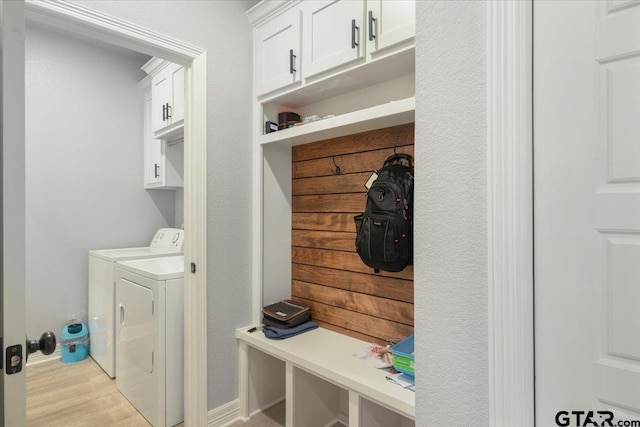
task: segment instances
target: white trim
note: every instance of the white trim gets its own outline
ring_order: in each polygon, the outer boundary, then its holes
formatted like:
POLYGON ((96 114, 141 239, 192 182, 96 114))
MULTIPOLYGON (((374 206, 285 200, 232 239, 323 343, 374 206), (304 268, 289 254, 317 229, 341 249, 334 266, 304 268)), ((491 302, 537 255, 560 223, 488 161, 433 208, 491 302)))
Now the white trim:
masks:
POLYGON ((202 49, 119 19, 109 16, 88 8, 63 0, 25 0, 25 17, 30 21, 86 37, 100 40, 109 43, 153 56, 158 56, 162 58, 182 65, 186 65, 197 56, 204 52, 202 49))
POLYGON ((254 27, 258 27, 268 21, 282 13, 286 10, 298 4, 302 0, 270 0, 268 1, 261 1, 246 12, 250 24, 254 27))
POLYGON ((239 416, 240 406, 239 399, 236 399, 208 412, 208 420, 207 427, 224 427, 229 426, 240 420, 239 416))
MULTIPOLYGON (((1 66, 0 105, 0 139, 2 184, 2 224, 0 231, 2 237, 1 286, 2 319, 0 319, 2 342, 0 352, 4 353, 9 346, 25 344, 26 323, 25 308, 25 274, 26 270, 25 251, 25 75, 25 26, 23 2, 0 0, 0 60, 1 66)), ((19 373, 8 374, 9 369, 3 368, 0 374, 0 425, 9 425, 22 426, 26 424, 26 368, 19 373)), ((22 358, 25 350, 20 350, 22 358)))
POLYGON ((163 35, 75 4, 60 0, 27 0, 25 7, 26 16, 28 20, 57 28, 64 31, 99 40, 182 64, 186 67, 185 156, 185 305, 185 388, 184 392, 185 426, 200 426, 207 424, 207 372, 206 368, 207 352, 207 307, 206 288, 207 266, 207 228, 206 193, 207 189, 206 150, 207 133, 206 94, 206 51, 163 35), (195 274, 190 273, 191 262, 196 263, 197 269, 195 274))
POLYGON ((194 59, 187 73, 187 103, 192 114, 185 116, 185 142, 192 141, 185 145, 185 253, 185 334, 185 426, 200 426, 205 424, 208 404, 207 399, 207 229, 207 127, 206 52, 194 59), (191 263, 195 263, 196 269, 195 274, 191 273, 191 263))
MULTIPOLYGON (((263 118, 261 105, 257 101, 255 78, 252 79, 253 89, 252 93, 253 115, 254 119, 252 143, 253 148, 252 153, 253 158, 252 209, 252 298, 251 306, 252 308, 252 323, 256 325, 260 324, 263 295, 263 236, 263 165, 264 157, 262 145, 258 143, 258 139, 262 134, 263 118)), ((256 43, 253 42, 252 58, 256 61, 256 43)), ((255 29, 251 31, 255 34, 255 29)))
POLYGON ((505 1, 491 1, 487 3, 487 84, 487 116, 488 129, 487 142, 488 240, 489 374, 490 426, 534 426, 533 293, 532 110, 532 0, 510 0, 505 1))
POLYGON ((52 354, 48 355, 44 355, 43 353, 39 352, 34 353, 28 356, 28 360, 26 364, 27 367, 36 365, 61 359, 61 349, 59 344, 56 349, 52 354))

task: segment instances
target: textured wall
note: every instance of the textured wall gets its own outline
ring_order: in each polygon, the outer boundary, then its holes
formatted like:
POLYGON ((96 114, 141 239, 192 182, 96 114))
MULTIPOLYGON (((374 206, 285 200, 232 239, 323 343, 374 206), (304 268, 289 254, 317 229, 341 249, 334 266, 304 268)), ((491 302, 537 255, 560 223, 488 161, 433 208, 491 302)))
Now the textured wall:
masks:
POLYGON ((247 121, 251 116, 252 68, 252 46, 251 29, 245 14, 246 9, 256 2, 236 1, 146 1, 102 1, 84 0, 77 3, 164 34, 207 50, 208 66, 207 86, 208 132, 208 378, 208 408, 213 409, 238 397, 237 378, 237 346, 233 329, 251 323, 251 252, 252 130, 247 121))
POLYGON ((26 262, 27 332, 32 339, 48 329, 58 334, 73 313, 87 323, 87 281, 88 273, 87 250, 94 249, 148 245, 157 228, 174 225, 174 192, 148 191, 143 190, 143 112, 142 95, 136 84, 145 75, 139 68, 149 58, 28 26, 26 33, 25 94, 26 106, 26 262))
POLYGON ((416 171, 416 235, 415 286, 417 369, 421 374, 416 396, 417 426, 488 426, 487 262, 486 185, 486 4, 482 1, 417 1, 416 99, 416 161, 420 166, 416 171))

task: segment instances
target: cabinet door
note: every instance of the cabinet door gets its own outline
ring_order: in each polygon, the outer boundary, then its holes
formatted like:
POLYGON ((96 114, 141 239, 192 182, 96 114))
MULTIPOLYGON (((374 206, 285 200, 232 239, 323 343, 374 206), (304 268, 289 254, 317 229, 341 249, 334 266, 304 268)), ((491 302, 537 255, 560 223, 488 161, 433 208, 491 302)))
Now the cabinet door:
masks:
POLYGON ((172 93, 172 101, 169 105, 169 117, 172 125, 184 120, 184 108, 185 86, 185 75, 183 66, 178 68, 171 69, 172 93))
POLYGON ((152 111, 153 109, 151 91, 145 92, 145 101, 144 112, 145 116, 144 129, 144 184, 145 188, 151 188, 161 184, 161 177, 160 173, 162 166, 162 147, 163 141, 158 139, 153 138, 153 133, 151 129, 152 111))
POLYGON ((304 63, 303 72, 305 78, 364 57, 364 0, 323 0, 303 2, 303 59, 304 63))
POLYGON ((172 86, 171 75, 164 72, 153 78, 152 83, 152 97, 153 101, 152 110, 153 117, 152 124, 152 128, 154 132, 158 131, 164 128, 169 124, 166 112, 166 105, 172 102, 172 86))
POLYGON ((301 12, 297 7, 270 21, 255 31, 256 63, 255 73, 257 94, 261 95, 274 90, 279 89, 300 81, 301 77, 301 63, 300 54, 301 34, 300 30, 301 12))
POLYGON ((415 0, 369 0, 367 3, 367 14, 366 35, 368 42, 368 49, 370 53, 389 47, 406 40, 415 37, 415 0))

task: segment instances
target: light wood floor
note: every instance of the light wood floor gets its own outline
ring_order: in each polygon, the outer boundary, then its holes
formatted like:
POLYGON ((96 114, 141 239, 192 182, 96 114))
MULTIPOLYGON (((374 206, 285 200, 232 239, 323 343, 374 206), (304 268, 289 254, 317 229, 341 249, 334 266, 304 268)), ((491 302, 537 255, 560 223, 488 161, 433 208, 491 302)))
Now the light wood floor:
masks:
POLYGON ((114 380, 110 379, 92 359, 89 357, 82 361, 69 364, 56 360, 26 367, 27 389, 27 426, 32 427, 40 426, 91 427, 111 426, 142 427, 151 426, 117 389, 114 380))

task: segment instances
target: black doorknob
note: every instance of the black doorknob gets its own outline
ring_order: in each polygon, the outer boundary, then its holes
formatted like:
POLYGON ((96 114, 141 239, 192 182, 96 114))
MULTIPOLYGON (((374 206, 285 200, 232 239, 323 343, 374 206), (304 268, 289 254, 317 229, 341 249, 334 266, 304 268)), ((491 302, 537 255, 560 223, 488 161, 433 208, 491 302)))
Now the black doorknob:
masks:
POLYGON ((50 331, 47 331, 42 334, 39 340, 32 340, 26 339, 26 347, 27 359, 29 354, 33 353, 39 350, 45 355, 50 355, 55 351, 56 347, 56 337, 54 333, 50 331))

